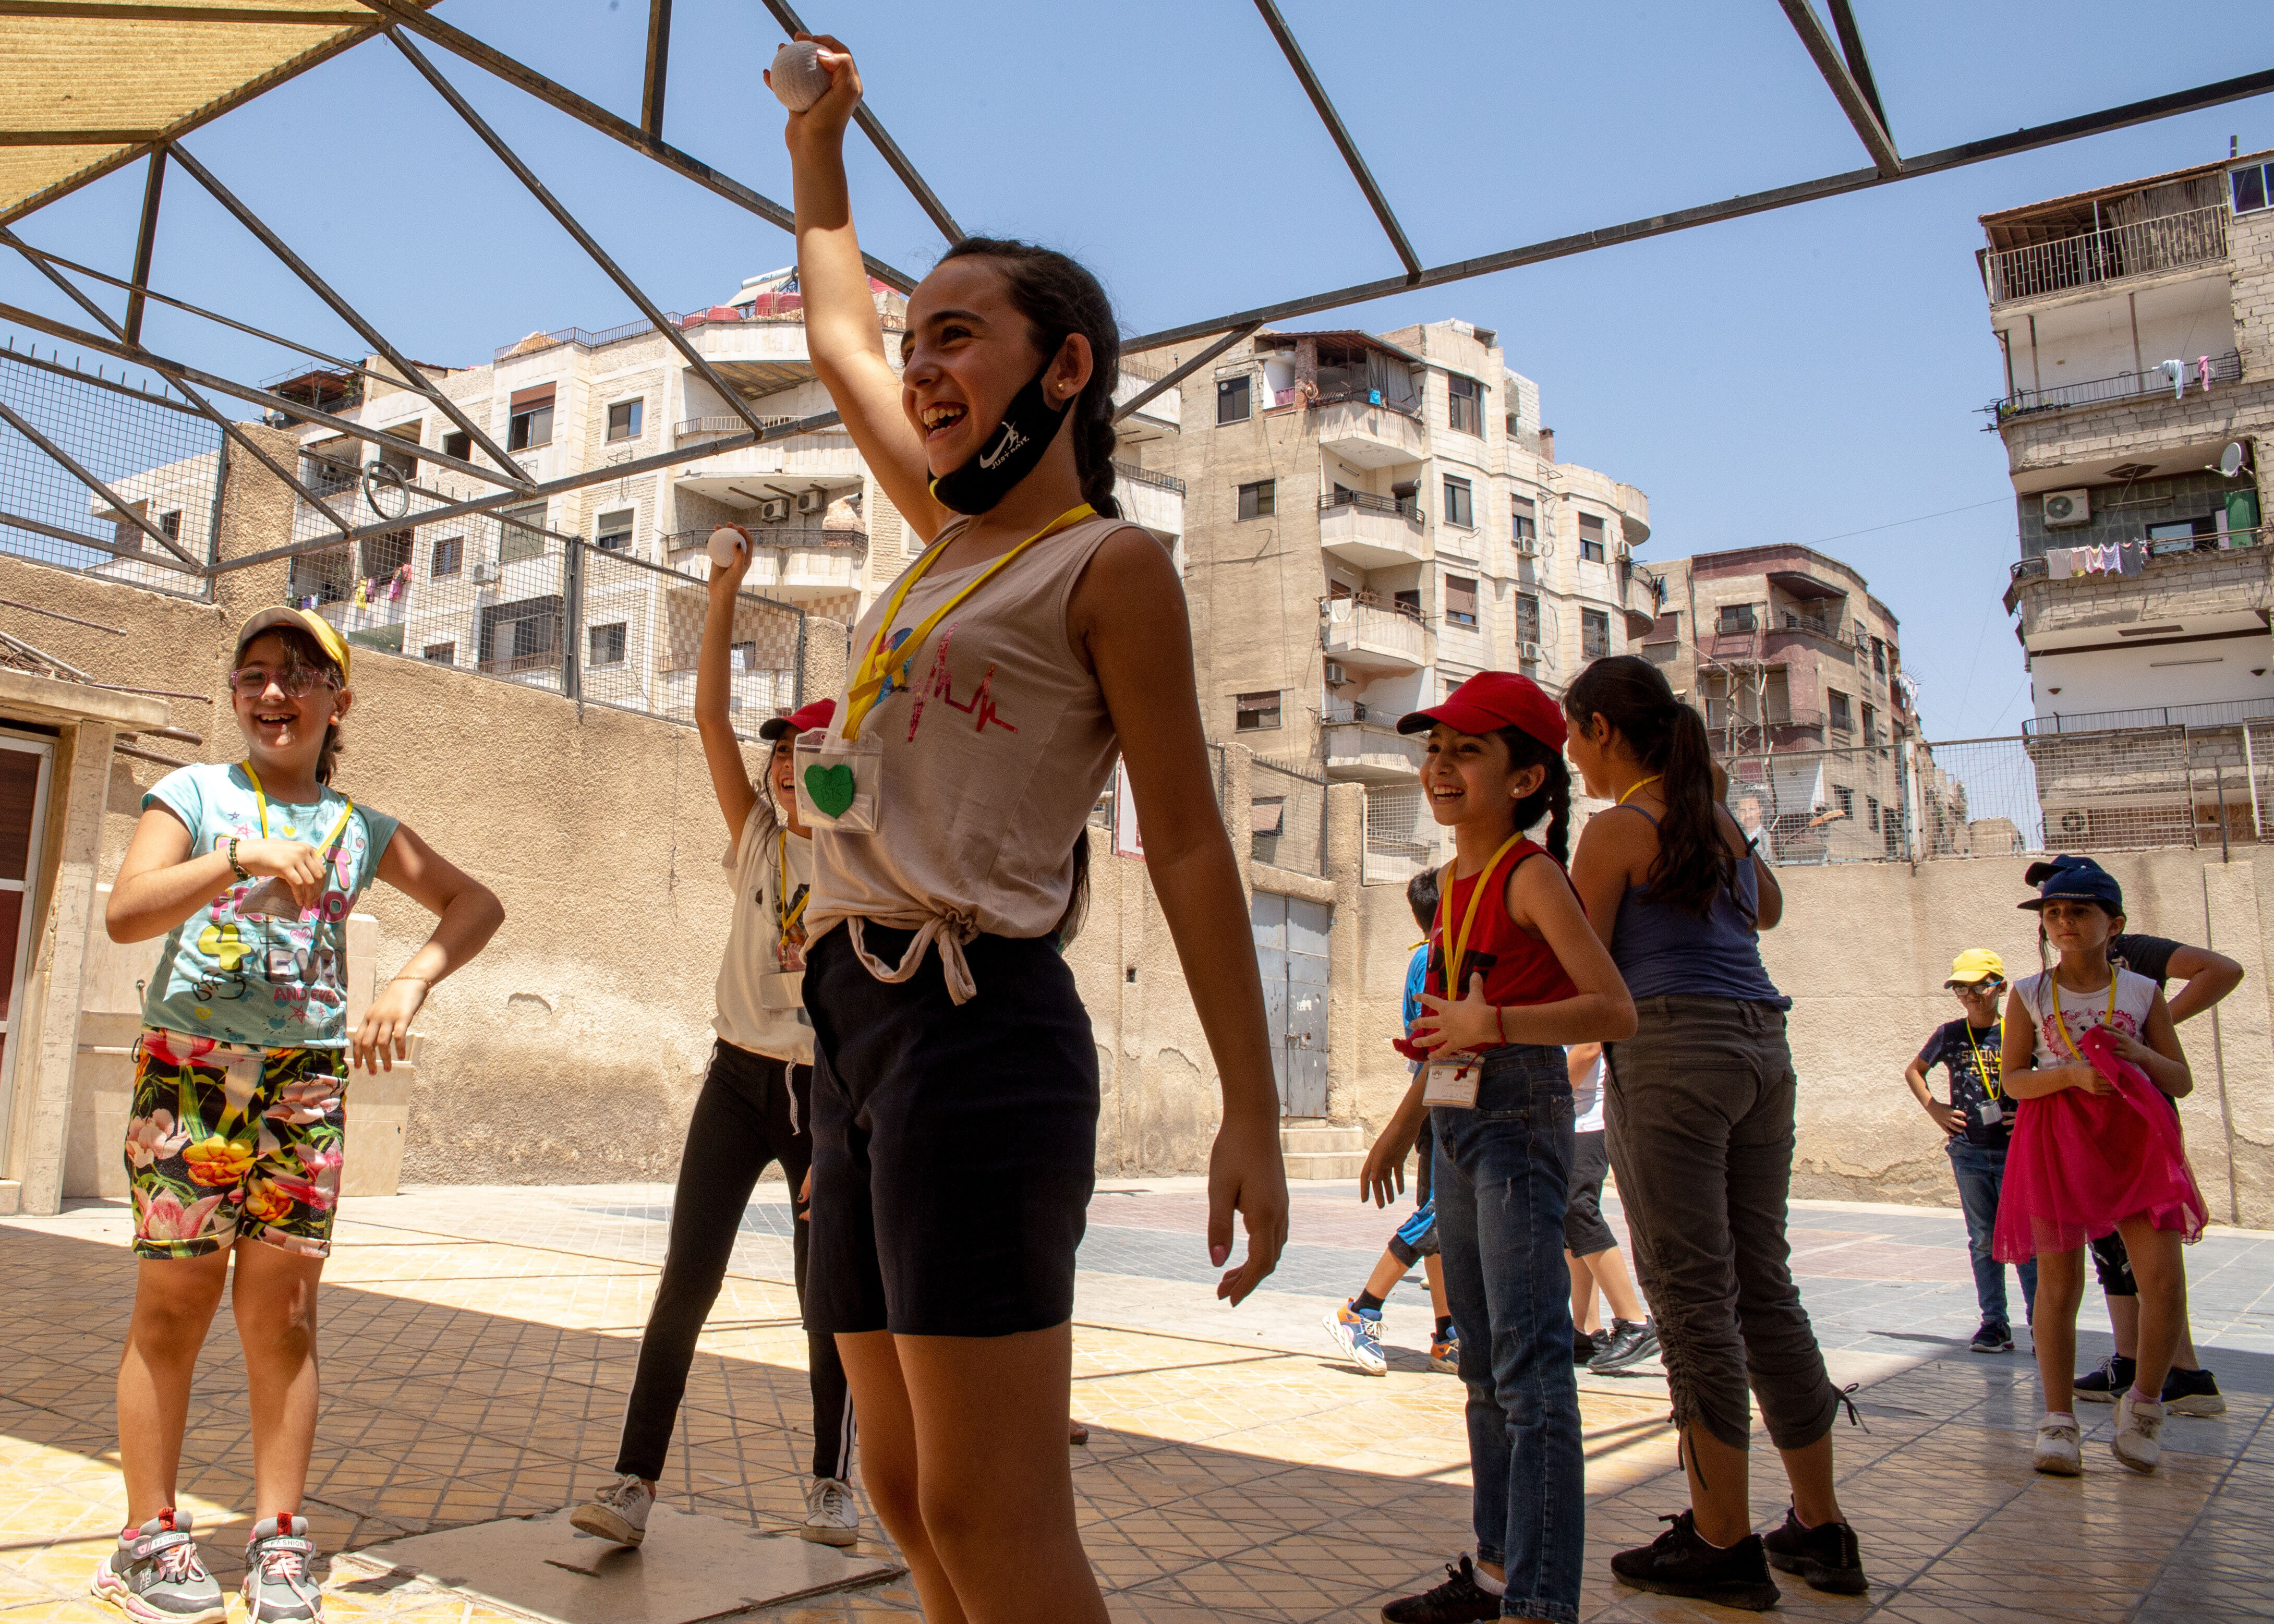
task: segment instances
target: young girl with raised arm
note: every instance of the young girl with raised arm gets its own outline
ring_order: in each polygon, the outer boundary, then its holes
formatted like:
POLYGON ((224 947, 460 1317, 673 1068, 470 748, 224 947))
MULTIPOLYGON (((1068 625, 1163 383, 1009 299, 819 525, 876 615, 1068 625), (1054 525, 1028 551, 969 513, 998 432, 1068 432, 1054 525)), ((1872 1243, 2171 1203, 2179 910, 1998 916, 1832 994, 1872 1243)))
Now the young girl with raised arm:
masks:
POLYGON ((1571 756, 1590 794, 1615 804, 1589 821, 1572 866, 1573 881, 1637 1004, 1636 1030, 1608 1049, 1608 1143, 1639 1274, 1656 1319, 1692 1503, 1653 1544, 1613 1556, 1614 1576, 1636 1588, 1760 1611, 1778 1599, 1770 1566, 1798 1575, 1814 1589, 1857 1595, 1868 1588, 1856 1538, 1834 1495, 1832 1429, 1841 1403, 1789 1273, 1786 1217, 1794 1143, 1796 1080, 1785 1027, 1788 1004, 1765 971, 1758 936, 1781 917, 1782 894, 1717 794, 1708 734, 1699 713, 1676 698, 1656 665, 1626 655, 1592 662, 1564 695, 1571 756), (1793 1503, 1782 1527, 1754 1536, 1749 1498, 1750 1385, 1791 1484, 1793 1503))
POLYGON ((117 1388, 127 1525, 91 1579, 94 1594, 137 1620, 222 1624, 227 1604, 199 1558, 188 1515, 175 1510, 176 1480, 197 1358, 235 1259, 231 1304, 247 1367, 253 1458, 252 1530, 242 1591, 249 1624, 306 1624, 322 1614, 303 1500, 319 1403, 316 1297, 341 1186, 349 1064, 390 1070, 432 986, 478 952, 503 920, 497 898, 392 817, 353 801, 332 784, 342 724, 352 703, 349 645, 320 615, 280 607, 254 614, 241 629, 230 680, 245 760, 179 769, 151 789, 107 905, 106 927, 117 943, 166 938, 147 988, 124 1154, 135 1209, 136 1294, 117 1388), (352 1036, 345 1026, 346 919, 374 877, 400 889, 440 917, 431 937, 376 995, 352 1036))
POLYGON ((1248 1255, 1217 1287, 1236 1304, 1271 1272, 1286 1235, 1287 1201, 1260 981, 1237 873, 1206 760, 1182 590, 1168 553, 1147 533, 1114 517, 1111 409, 1119 349, 1114 313, 1095 278, 1065 256, 1017 242, 968 238, 953 245, 911 296, 897 370, 887 357, 853 224, 840 147, 862 83, 843 46, 822 37, 829 92, 789 120, 805 328, 812 361, 875 477, 928 547, 855 628, 853 670, 823 759, 801 766, 800 787, 818 809, 804 989, 817 1038, 810 1327, 836 1334, 863 1427, 863 1485, 906 1558, 931 1624, 1103 1624, 1106 1613, 1078 1535, 1067 1447, 1074 1262, 1092 1188, 1099 1094, 1096 1047, 1060 947, 1078 915, 1088 815, 1118 756, 1126 763, 1146 835, 1148 876, 1166 916, 1223 1083, 1224 1116, 1210 1162, 1208 1246, 1216 1265, 1230 1259, 1235 1207, 1247 1223, 1248 1255))
POLYGON ((2113 876, 2087 858, 2060 857, 2044 871, 2038 896, 2018 906, 2037 911, 2059 960, 2053 969, 2014 981, 2007 1001, 2000 1089, 2018 1103, 1992 1245, 1999 1262, 2038 1264, 2033 1334, 2045 1408, 2033 1456, 2038 1471, 2072 1477, 2082 1471, 2078 1426, 2072 1410, 2075 1320, 2082 1289, 2082 1252, 2089 1241, 2114 1230, 2122 1236, 2138 1288, 2141 1320, 2132 1387, 2120 1399, 2112 1453, 2131 1470, 2152 1473, 2159 1461, 2164 1385, 2186 1322, 2186 1279, 2180 1245, 2198 1237, 2209 1214, 2187 1162, 2175 1104, 2193 1086, 2159 983, 2109 962, 2109 939, 2124 927, 2121 891, 2113 876))
POLYGON ((1420 785, 1437 822, 1452 829, 1457 855, 1442 878, 1424 1010, 1403 1048, 1425 1064, 1363 1168, 1361 1194, 1387 1203, 1427 1109, 1435 1133, 1434 1188, 1447 1295, 1460 1335, 1459 1372, 1467 1388, 1475 1554, 1450 1565, 1443 1584, 1383 1606, 1387 1624, 1428 1624, 1507 1617, 1576 1624, 1584 1560, 1585 1478, 1563 1236, 1574 1147, 1574 1101, 1563 1045, 1623 1037, 1634 1028, 1634 1005, 1564 874, 1570 805, 1563 716, 1531 679, 1488 671, 1468 679, 1440 706, 1404 717, 1398 732, 1428 733, 1420 785), (1547 822, 1545 846, 1523 832, 1547 822))

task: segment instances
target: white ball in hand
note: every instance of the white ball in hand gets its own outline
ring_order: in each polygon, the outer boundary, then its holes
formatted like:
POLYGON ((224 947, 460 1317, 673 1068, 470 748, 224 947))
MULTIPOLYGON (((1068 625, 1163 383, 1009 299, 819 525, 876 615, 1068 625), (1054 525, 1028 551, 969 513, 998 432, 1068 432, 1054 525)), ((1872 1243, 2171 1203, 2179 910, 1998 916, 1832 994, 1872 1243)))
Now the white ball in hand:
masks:
POLYGON ((707 550, 711 560, 720 568, 731 568, 746 544, 741 532, 730 526, 720 526, 712 531, 708 540, 707 550))
POLYGON ((771 67, 770 84, 775 94, 791 112, 802 112, 815 104, 831 88, 832 74, 819 63, 821 46, 811 41, 797 41, 782 45, 771 67))

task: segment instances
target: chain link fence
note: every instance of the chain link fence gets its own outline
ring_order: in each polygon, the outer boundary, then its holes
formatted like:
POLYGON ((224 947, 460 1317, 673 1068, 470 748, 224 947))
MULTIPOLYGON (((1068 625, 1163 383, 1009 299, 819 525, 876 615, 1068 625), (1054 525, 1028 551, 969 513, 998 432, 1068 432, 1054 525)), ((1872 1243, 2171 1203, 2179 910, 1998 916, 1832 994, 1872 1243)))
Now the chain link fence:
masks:
POLYGON ((188 597, 209 597, 209 581, 193 572, 214 559, 226 443, 218 425, 167 392, 160 382, 111 364, 89 373, 82 363, 13 348, 0 350, 0 550, 47 563, 188 597), (95 491, 81 473, 108 487, 115 502, 95 491))
POLYGON ((1369 785, 1365 791, 1365 830, 1362 880, 1365 883, 1404 883, 1421 869, 1441 864, 1447 854, 1442 831, 1430 813, 1419 785, 1369 785))
POLYGON ((1295 873, 1323 877, 1326 849, 1326 780, 1293 767, 1259 757, 1251 763, 1250 784, 1251 850, 1253 860, 1295 873))

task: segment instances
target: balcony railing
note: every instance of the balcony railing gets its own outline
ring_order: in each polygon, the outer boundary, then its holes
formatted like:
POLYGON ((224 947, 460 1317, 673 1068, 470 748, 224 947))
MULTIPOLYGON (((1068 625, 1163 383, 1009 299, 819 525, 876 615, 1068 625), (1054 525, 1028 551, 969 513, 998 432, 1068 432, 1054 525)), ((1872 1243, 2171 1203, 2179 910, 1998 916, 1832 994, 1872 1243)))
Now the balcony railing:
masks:
MULTIPOLYGON (((775 525, 747 525, 755 545, 769 549, 823 549, 857 550, 866 546, 868 539, 865 530, 853 528, 825 527, 817 524, 782 524, 775 525)), ((666 533, 661 539, 667 554, 706 546, 712 528, 666 533)))
MULTIPOLYGON (((735 414, 705 416, 680 421, 674 425, 674 439, 682 439, 697 435, 726 434, 746 431, 749 425, 744 419, 735 414)), ((757 420, 763 426, 771 427, 800 420, 794 414, 787 415, 761 415, 757 420)))
POLYGON ((1146 485, 1171 492, 1181 496, 1186 492, 1186 483, 1174 476, 1150 470, 1115 458, 1111 464, 1118 477, 1138 484, 1146 485))
POLYGON ((2186 393, 2240 382, 2245 374, 2240 352, 2231 350, 2221 355, 2184 358, 2181 377, 2176 380, 2160 367, 2042 389, 2024 390, 1995 402, 1982 410, 2000 424, 2020 416, 2168 395, 2183 399, 2186 393))
POLYGON ((1424 529, 1425 519, 1416 502, 1409 500, 1386 498, 1373 493, 1346 490, 1334 490, 1321 498, 1319 507, 1322 513, 1347 507, 1359 511, 1404 517, 1410 528, 1419 532, 1424 529))
MULTIPOLYGON (((713 326, 802 326, 803 319, 797 295, 761 296, 748 315, 734 308, 723 316, 710 311, 688 313, 665 312, 666 320, 682 331, 713 326)), ((565 343, 592 349, 646 335, 656 329, 644 319, 599 331, 571 327, 532 334, 513 344, 497 347, 493 359, 497 362, 565 343)), ((879 319, 885 331, 903 331, 904 320, 896 312, 879 312, 879 319)))
POLYGON ((2022 729, 2025 735, 2038 736, 2160 726, 2206 728, 2237 726, 2274 717, 2274 698, 2251 699, 2067 715, 2057 714, 2024 719, 2022 729))
MULTIPOLYGON (((2188 538, 2158 538, 2150 542, 2150 566, 2182 563, 2264 545, 2274 530, 2272 526, 2212 532, 2188 538)), ((2014 586, 2029 580, 2046 577, 2051 571, 2047 559, 2042 555, 2019 560, 2009 566, 2009 581, 2014 586)), ((2112 578, 2117 571, 2074 572, 2070 578, 2082 580, 2112 578)), ((2135 545, 2141 538, 2130 538, 2135 545)))
POLYGON ((2095 285, 2113 280, 2215 262, 2227 257, 2227 207, 2224 203, 2178 214, 2101 229, 2063 239, 2013 249, 1980 251, 1981 268, 1992 304, 2095 285))

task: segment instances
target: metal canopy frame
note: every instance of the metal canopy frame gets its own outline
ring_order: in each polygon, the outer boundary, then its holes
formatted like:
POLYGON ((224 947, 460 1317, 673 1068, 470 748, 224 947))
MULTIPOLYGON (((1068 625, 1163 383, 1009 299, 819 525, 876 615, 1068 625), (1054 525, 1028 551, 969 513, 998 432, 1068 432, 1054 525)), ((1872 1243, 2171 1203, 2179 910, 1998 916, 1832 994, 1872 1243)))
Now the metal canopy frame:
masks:
MULTIPOLYGON (((229 561, 198 562, 4 402, 0 418, 165 549, 154 556, 0 513, 0 523, 207 578, 282 557, 401 530, 403 517, 353 526, 206 398, 207 389, 434 463, 500 488, 416 515, 417 523, 440 523, 837 426, 835 411, 768 427, 407 35, 448 52, 782 229, 794 233, 793 211, 663 139, 673 0, 650 0, 640 120, 627 120, 430 13, 418 0, 348 0, 338 12, 281 12, 246 6, 80 5, 58 0, 0 0, 0 16, 181 14, 212 22, 369 24, 301 64, 302 70, 382 34, 749 428, 562 478, 538 482, 182 145, 180 137, 277 82, 263 78, 163 132, 0 131, 0 147, 119 141, 128 149, 78 179, 79 186, 140 156, 148 162, 131 275, 122 278, 38 250, 0 221, 0 238, 97 321, 99 334, 0 303, 0 319, 160 375, 188 404, 104 384, 207 419, 328 521, 332 533, 229 561), (354 362, 159 292, 150 286, 166 167, 177 162, 370 346, 382 365, 354 362), (147 303, 160 303, 417 395, 450 418, 493 467, 457 457, 151 351, 140 340, 147 303), (126 320, 116 320, 64 272, 126 292, 126 320)), ((2273 92, 2274 68, 1908 158, 1897 149, 1849 0, 1830 0, 1829 30, 1809 0, 1778 0, 1802 44, 1871 160, 1870 166, 1429 267, 1423 263, 1275 0, 1254 4, 1383 231, 1404 274, 1299 297, 1128 339, 1125 350, 1211 340, 1116 409, 1118 423, 1270 322, 1361 304, 1984 162, 2273 92)), ((952 242, 964 231, 869 106, 856 111, 858 125, 932 223, 952 242)), ((916 279, 867 254, 869 274, 905 295, 916 279)), ((772 18, 793 34, 811 32, 787 0, 764 0, 772 18)))

